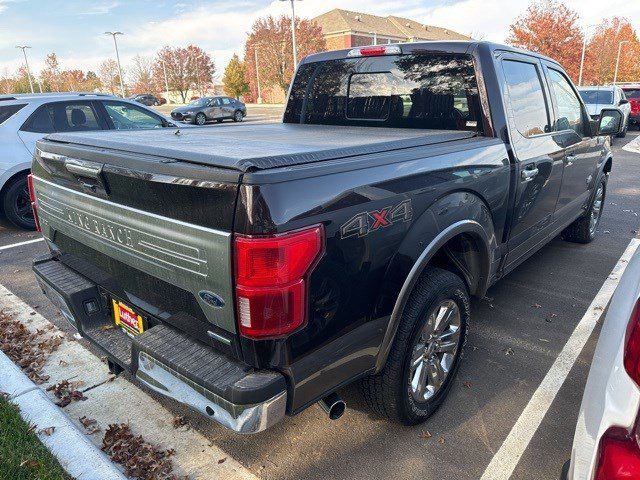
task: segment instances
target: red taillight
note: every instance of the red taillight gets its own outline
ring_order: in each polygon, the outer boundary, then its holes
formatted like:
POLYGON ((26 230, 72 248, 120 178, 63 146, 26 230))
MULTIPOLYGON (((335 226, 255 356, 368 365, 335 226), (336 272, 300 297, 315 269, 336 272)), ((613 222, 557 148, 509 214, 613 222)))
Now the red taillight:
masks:
POLYGON ((323 227, 319 225, 308 229, 274 236, 255 237, 236 236, 235 241, 235 260, 236 292, 239 330, 242 335, 251 338, 266 338, 286 335, 294 331, 305 323, 307 305, 307 284, 308 276, 323 252, 324 246, 323 227))
POLYGON ((36 229, 40 233, 41 229, 38 216, 36 198, 35 192, 33 184, 33 178, 32 174, 27 175, 28 190, 32 211, 34 218, 36 229))
POLYGON ((635 431, 631 434, 617 427, 614 427, 605 432, 600 441, 595 480, 627 480, 640 478, 640 449, 635 431))
POLYGON ((624 366, 627 373, 636 384, 640 386, 640 300, 637 301, 633 310, 626 330, 624 354, 624 366))
POLYGON ((401 54, 401 50, 399 46, 395 45, 388 45, 384 46, 381 45, 377 46, 370 46, 355 48, 349 51, 348 54, 349 57, 371 56, 394 55, 401 54))

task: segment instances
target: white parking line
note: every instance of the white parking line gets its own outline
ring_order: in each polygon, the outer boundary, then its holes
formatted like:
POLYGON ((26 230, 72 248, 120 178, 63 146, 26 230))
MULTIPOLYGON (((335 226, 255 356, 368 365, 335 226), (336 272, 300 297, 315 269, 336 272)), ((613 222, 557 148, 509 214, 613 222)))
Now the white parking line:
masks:
POLYGON ((640 153, 640 136, 637 136, 636 138, 622 147, 623 150, 628 151, 634 153, 640 153))
POLYGON ((533 395, 502 445, 485 470, 481 480, 509 480, 520 459, 538 428, 590 336, 597 322, 608 303, 630 259, 640 244, 640 239, 634 238, 630 243, 595 297, 538 388, 533 395))
POLYGON ((0 251, 30 244, 39 242, 44 241, 44 238, 40 237, 42 238, 38 238, 12 244, 3 246, 0 246, 0 251))

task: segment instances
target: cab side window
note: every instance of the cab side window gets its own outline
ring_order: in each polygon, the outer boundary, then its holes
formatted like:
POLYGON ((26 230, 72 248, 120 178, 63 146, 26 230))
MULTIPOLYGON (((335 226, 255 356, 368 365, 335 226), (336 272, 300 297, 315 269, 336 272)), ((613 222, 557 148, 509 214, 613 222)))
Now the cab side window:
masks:
POLYGON ((517 60, 504 60, 502 64, 508 91, 509 101, 513 115, 512 122, 523 137, 530 137, 550 132, 550 119, 541 79, 537 65, 517 60))
POLYGON ((558 111, 558 117, 553 130, 557 131, 573 130, 581 137, 586 136, 582 105, 576 93, 567 79, 564 74, 554 69, 548 69, 551 86, 551 92, 554 97, 558 111))

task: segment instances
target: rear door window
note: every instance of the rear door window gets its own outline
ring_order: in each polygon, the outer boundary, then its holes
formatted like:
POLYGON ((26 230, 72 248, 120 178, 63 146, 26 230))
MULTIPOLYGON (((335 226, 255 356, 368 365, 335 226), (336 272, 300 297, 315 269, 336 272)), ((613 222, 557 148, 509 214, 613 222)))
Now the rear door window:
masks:
POLYGON ((4 123, 7 120, 24 107, 27 104, 16 104, 12 105, 8 105, 0 106, 0 124, 4 123))
POLYGON ((482 123, 478 90, 472 57, 464 54, 448 54, 416 53, 416 54, 361 57, 331 60, 302 65, 299 69, 292 87, 284 118, 285 123, 301 123, 341 125, 379 126, 384 127, 479 131, 482 123))
POLYGON ((40 106, 29 118, 22 127, 21 130, 30 132, 41 133, 84 131, 101 130, 102 128, 92 102, 84 101, 74 102, 54 102, 40 106))
POLYGON ((512 122, 522 136, 529 137, 546 133, 550 131, 550 119, 539 69, 536 64, 515 60, 504 60, 502 64, 508 91, 508 98, 512 113, 512 122))

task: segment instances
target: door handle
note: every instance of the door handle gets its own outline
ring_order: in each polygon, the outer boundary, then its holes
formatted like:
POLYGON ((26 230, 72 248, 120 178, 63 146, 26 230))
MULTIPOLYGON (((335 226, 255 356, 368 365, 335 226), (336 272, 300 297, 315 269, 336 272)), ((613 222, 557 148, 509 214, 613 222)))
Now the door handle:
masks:
POLYGON ((572 154, 565 156, 564 161, 565 166, 568 167, 572 166, 574 161, 576 160, 576 156, 572 154))
POLYGON ((532 169, 526 169, 521 171, 521 177, 524 182, 529 182, 533 180, 535 176, 539 173, 539 169, 538 168, 534 168, 532 169))

